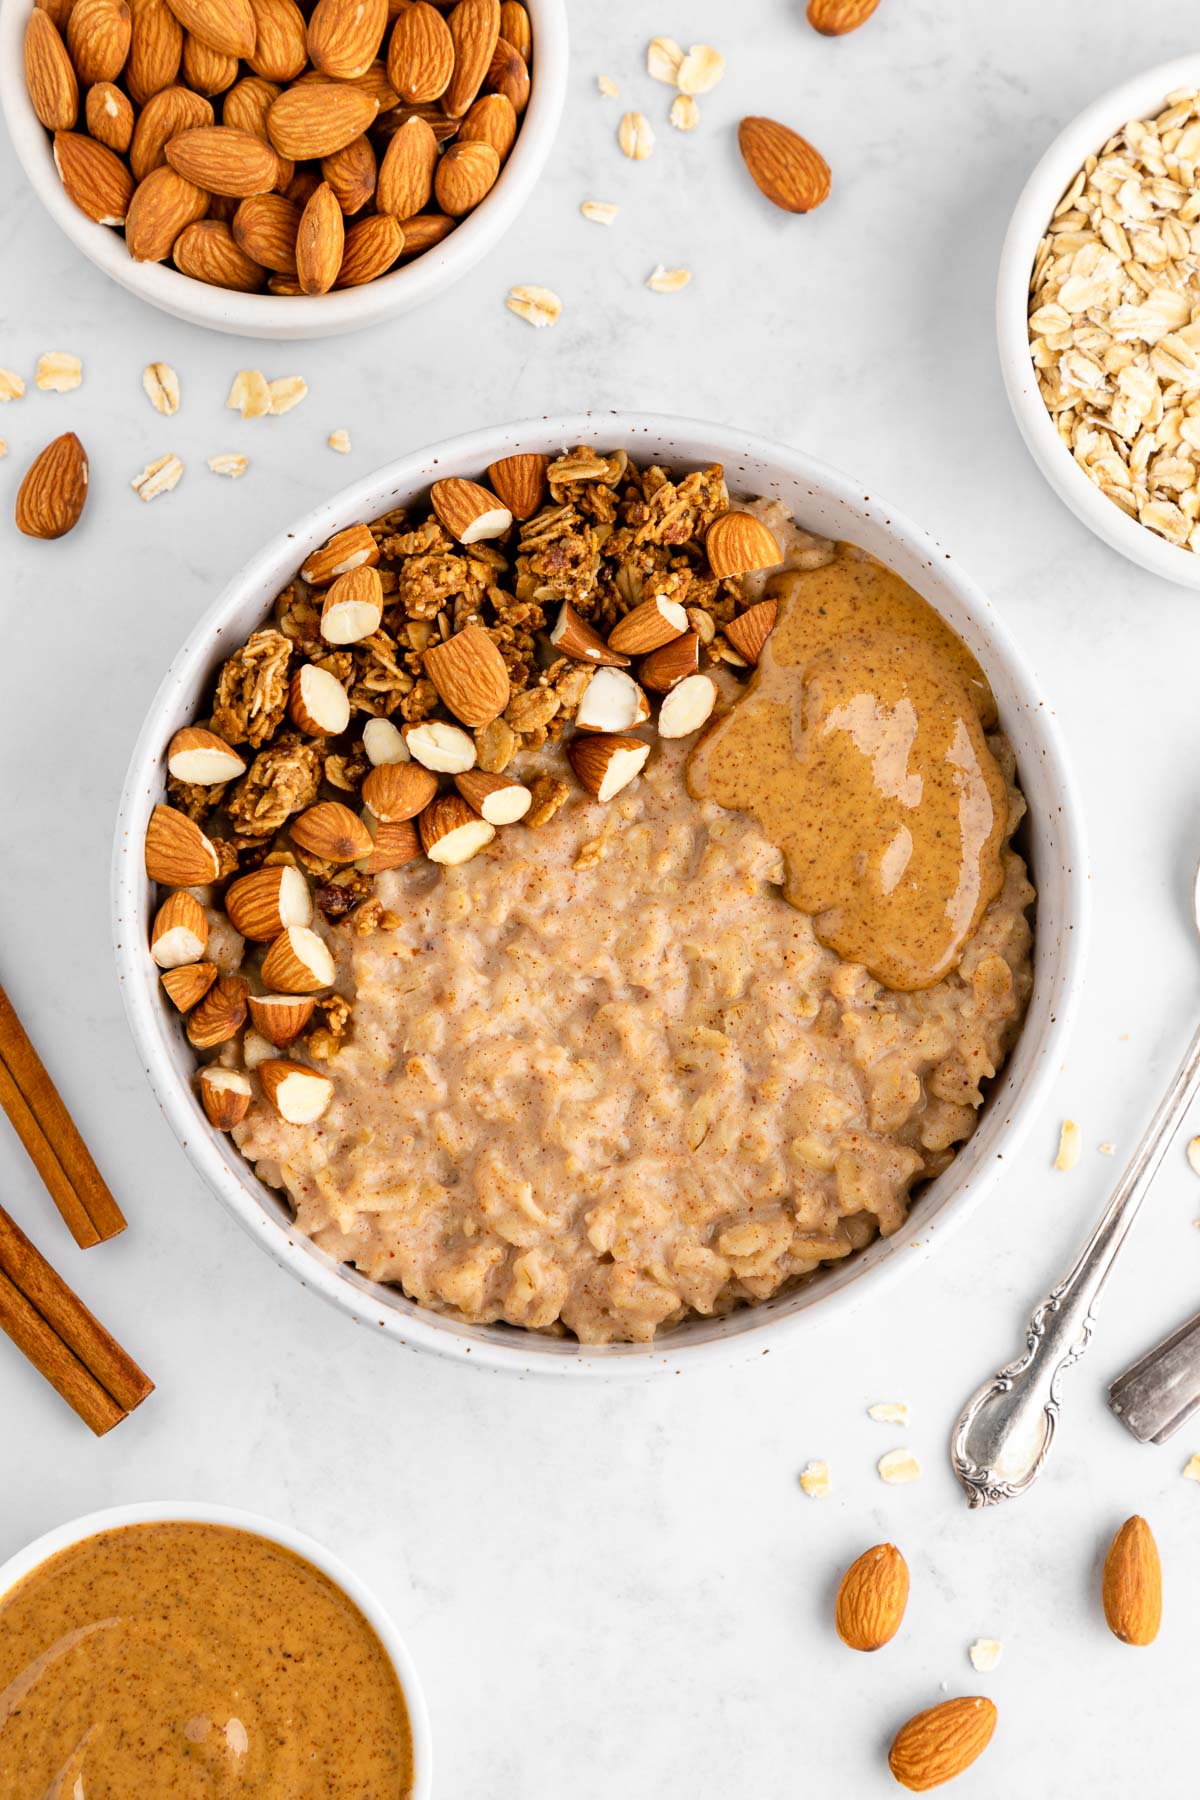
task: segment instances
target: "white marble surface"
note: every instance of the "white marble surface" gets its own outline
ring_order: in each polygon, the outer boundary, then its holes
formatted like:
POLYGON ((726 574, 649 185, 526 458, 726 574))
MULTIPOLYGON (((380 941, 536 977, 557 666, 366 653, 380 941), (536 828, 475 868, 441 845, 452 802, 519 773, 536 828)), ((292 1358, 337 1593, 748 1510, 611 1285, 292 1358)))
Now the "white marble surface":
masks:
POLYGON ((140 1497, 205 1496, 283 1516, 329 1542, 382 1591, 418 1656, 433 1713, 442 1800, 587 1800, 893 1793, 883 1751, 894 1725, 944 1692, 990 1692, 1002 1711, 996 1742, 961 1793, 1176 1794, 1191 1774, 1200 1492, 1179 1474, 1200 1430, 1160 1450, 1138 1447, 1105 1412, 1104 1385, 1132 1355, 1197 1304, 1200 1184, 1175 1150, 1109 1293, 1097 1345, 1069 1385, 1067 1419, 1051 1470, 1029 1498, 985 1517, 966 1512, 945 1461, 945 1435, 965 1391, 1013 1346, 1029 1304, 1057 1274, 1118 1170, 1096 1145, 1129 1150, 1200 1004, 1200 963, 1184 909, 1190 866, 1200 847, 1196 765, 1197 600, 1117 560, 1051 498, 1020 445, 1000 392, 989 313, 998 242, 1026 168, 1062 120, 1125 74, 1193 44, 1192 8, 1093 0, 1084 32, 1076 7, 890 0, 857 38, 830 44, 809 32, 800 0, 572 0, 575 75, 552 174, 508 241, 439 309, 355 339, 273 348, 205 335, 144 309, 81 262, 45 220, 0 141, 0 362, 30 375, 43 349, 82 354, 83 389, 1 408, 0 516, 8 521, 22 468, 43 441, 72 426, 90 449, 94 486, 83 527, 58 546, 26 543, 4 522, 0 724, 5 780, 0 970, 131 1218, 126 1238, 83 1256, 74 1249, 1 1119, 3 1199, 159 1381, 151 1403, 99 1443, 0 1341, 0 1557, 67 1515, 140 1497), (1060 710, 1082 787, 1094 853, 1095 931, 1087 993, 1069 1057, 1031 1142, 972 1226, 857 1318, 744 1367, 609 1391, 490 1378, 375 1342, 289 1281, 221 1213, 166 1130, 134 1058, 113 978, 107 919, 108 856, 115 801, 140 715, 188 624, 260 540, 325 492, 400 451, 480 422, 590 404, 637 405, 738 421, 818 451, 920 518, 991 589, 1060 710), (738 165, 733 126, 746 111, 793 120, 825 150, 836 174, 833 200, 815 217, 794 221, 761 204, 738 165), (1132 1511, 1150 1517, 1166 1561, 1167 1616, 1156 1648, 1133 1654, 1105 1634, 1097 1599, 1102 1547, 1132 1511), (881 1537, 903 1546, 914 1588, 903 1637, 881 1657, 857 1661, 831 1634, 831 1594, 843 1564, 881 1537), (668 93, 640 72, 654 30, 722 47, 730 69, 690 140, 666 128, 668 93), (310 399, 286 419, 244 424, 222 406, 232 372, 244 363, 308 378, 310 399), (634 166, 616 152, 617 106, 594 93, 601 69, 656 123, 655 158, 634 166), (549 283, 566 302, 558 329, 536 334, 502 308, 511 282, 549 283), (188 464, 179 490, 146 508, 126 485, 144 462, 170 449, 188 464), (185 404, 170 422, 150 411, 138 379, 151 356, 180 370, 185 404), (875 1478, 874 1459, 904 1437, 925 1463, 920 1485, 890 1490, 875 1478), (1050 1168, 1062 1114, 1081 1120, 1087 1151, 1073 1175, 1050 1168), (640 285, 657 260, 694 268, 686 293, 656 298, 640 285), (796 1478, 809 1457, 830 1459, 834 1496, 807 1500, 796 1478), (870 1423, 866 1404, 900 1397, 914 1409, 906 1435, 870 1423), (1005 1640, 999 1671, 977 1678, 965 1649, 977 1634, 1005 1640), (234 448, 252 459, 244 481, 218 483, 203 459, 234 448), (609 232, 579 219, 583 197, 622 203, 609 232), (338 426, 353 434, 350 459, 323 447, 338 426))

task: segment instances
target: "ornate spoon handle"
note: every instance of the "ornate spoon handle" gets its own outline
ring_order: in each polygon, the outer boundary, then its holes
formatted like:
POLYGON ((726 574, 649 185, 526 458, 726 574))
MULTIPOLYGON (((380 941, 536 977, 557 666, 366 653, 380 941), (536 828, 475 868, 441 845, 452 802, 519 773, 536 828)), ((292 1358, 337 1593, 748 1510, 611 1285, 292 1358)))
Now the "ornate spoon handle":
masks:
POLYGON ((1061 1376, 1088 1349, 1100 1294, 1143 1199, 1200 1080, 1200 1028, 1104 1212, 1072 1269, 1035 1311, 1026 1329, 1026 1350, 979 1388, 960 1415, 951 1438, 951 1462, 972 1507, 984 1507, 1021 1494, 1033 1484, 1048 1456, 1058 1422, 1061 1376))

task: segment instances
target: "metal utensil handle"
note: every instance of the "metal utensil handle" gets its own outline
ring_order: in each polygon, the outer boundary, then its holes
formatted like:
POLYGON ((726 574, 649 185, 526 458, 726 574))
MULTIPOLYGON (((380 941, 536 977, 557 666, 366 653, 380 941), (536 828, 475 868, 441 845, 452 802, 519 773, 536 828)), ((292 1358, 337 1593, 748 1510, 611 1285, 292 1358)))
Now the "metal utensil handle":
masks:
POLYGON ((1114 1262, 1200 1079, 1200 1033, 1199 1029, 1100 1220, 1072 1269, 1035 1311, 1027 1327, 1025 1351, 977 1390, 960 1416, 951 1438, 951 1462, 972 1507, 986 1507, 1023 1493, 1035 1481, 1049 1454, 1059 1416, 1061 1376, 1083 1355, 1091 1339, 1097 1303, 1114 1262))

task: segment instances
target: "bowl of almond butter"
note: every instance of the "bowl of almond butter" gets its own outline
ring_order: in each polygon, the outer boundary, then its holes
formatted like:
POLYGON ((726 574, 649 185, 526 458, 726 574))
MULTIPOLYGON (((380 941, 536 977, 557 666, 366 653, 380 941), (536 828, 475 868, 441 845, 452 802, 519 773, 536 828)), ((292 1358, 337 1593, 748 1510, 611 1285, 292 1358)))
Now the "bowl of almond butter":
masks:
POLYGON ((263 338, 310 338, 356 330, 425 303, 465 275, 510 227, 547 163, 567 86, 567 32, 564 0, 457 0, 451 7, 417 0, 396 10, 384 0, 320 0, 311 8, 279 0, 0 0, 0 106, 25 174, 55 221, 93 264, 147 302, 192 323, 263 338))
POLYGON ((114 870, 115 938, 127 1015, 159 1101, 195 1167, 270 1254, 355 1318, 405 1343, 491 1367, 555 1374, 633 1374, 748 1353, 867 1297, 964 1219, 1023 1134, 1058 1064, 1081 969, 1087 900, 1079 813, 1052 713, 983 595, 925 533, 813 458, 717 425, 591 414, 486 431, 404 458, 343 492, 272 543, 233 581, 175 659, 139 737, 122 801, 114 870))

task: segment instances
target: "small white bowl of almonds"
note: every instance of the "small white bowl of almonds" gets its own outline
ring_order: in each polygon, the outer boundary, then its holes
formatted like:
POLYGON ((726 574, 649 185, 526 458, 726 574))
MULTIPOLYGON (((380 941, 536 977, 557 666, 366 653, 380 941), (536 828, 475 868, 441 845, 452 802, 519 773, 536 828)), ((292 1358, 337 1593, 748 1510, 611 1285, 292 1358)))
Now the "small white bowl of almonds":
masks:
POLYGON ((1018 202, 1005 241, 998 278, 997 321, 1001 366, 1010 402, 1027 446, 1055 491, 1089 528, 1126 558, 1183 586, 1200 586, 1200 55, 1194 54, 1148 69, 1094 102, 1061 132, 1037 165, 1018 202))
POLYGON ((190 323, 261 338, 314 338, 363 328, 434 298, 467 273, 511 226, 546 164, 566 92, 567 32, 564 0, 419 0, 398 10, 383 0, 322 0, 304 9, 289 0, 0 0, 0 107, 27 177, 56 223, 89 259, 130 292, 190 323))

